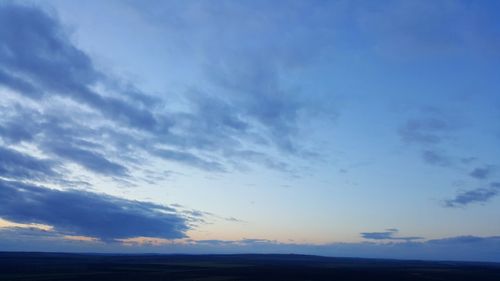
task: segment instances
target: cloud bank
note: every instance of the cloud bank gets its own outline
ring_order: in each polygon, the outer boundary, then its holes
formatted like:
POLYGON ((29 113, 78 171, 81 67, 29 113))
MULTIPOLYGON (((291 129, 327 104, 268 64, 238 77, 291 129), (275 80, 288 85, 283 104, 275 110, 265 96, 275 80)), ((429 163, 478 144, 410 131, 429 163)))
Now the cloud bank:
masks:
POLYGON ((104 241, 144 236, 168 239, 185 238, 185 232, 189 229, 187 218, 178 214, 176 210, 166 206, 145 202, 129 200, 102 194, 77 190, 57 190, 14 181, 0 180, 0 217, 17 223, 30 224, 41 224, 53 227, 54 232, 61 235, 68 235, 94 237, 104 241))
POLYGON ((469 261, 500 262, 500 255, 497 250, 500 246, 500 237, 496 236, 487 237, 471 236, 460 236, 423 241, 375 242, 312 244, 286 243, 263 239, 221 240, 200 240, 196 241, 188 239, 174 240, 134 239, 124 244, 106 244, 93 241, 54 239, 47 237, 46 233, 31 229, 11 229, 0 230, 0 247, 5 250, 56 251, 63 249, 67 251, 90 252, 109 252, 142 253, 146 252, 153 253, 221 254, 261 253, 306 254, 339 257, 371 258, 406 259, 431 260, 469 261))

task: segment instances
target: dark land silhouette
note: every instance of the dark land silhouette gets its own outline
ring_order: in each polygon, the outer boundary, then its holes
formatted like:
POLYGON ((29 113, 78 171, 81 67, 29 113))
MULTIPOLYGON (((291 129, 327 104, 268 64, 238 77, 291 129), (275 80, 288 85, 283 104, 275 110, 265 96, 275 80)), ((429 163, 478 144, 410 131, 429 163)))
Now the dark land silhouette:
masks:
POLYGON ((285 280, 289 281, 300 280, 415 280, 500 280, 500 264, 471 262, 417 261, 348 258, 336 258, 301 255, 262 255, 258 254, 238 255, 158 255, 152 254, 140 255, 41 253, 0 252, 0 280, 14 281, 19 280, 91 280, 95 281, 106 280, 120 281, 133 280, 146 281, 167 280, 201 281, 234 280, 285 280))

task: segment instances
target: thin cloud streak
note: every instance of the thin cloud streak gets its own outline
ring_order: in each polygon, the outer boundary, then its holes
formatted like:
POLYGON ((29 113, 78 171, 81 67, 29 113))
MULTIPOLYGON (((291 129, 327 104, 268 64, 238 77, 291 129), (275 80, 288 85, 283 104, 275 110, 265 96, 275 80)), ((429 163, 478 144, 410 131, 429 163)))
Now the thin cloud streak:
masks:
POLYGON ((422 240, 425 238, 421 237, 417 237, 413 236, 409 237, 405 237, 395 236, 399 231, 398 229, 388 229, 384 232, 364 232, 360 233, 361 237, 371 240, 393 240, 395 241, 399 240, 403 240, 407 242, 410 242, 416 240, 422 240))
POLYGON ((454 208, 457 207, 464 207, 471 204, 478 203, 483 204, 489 201, 495 197, 500 193, 500 183, 493 182, 487 187, 474 189, 466 191, 460 192, 453 198, 444 201, 444 206, 454 208))

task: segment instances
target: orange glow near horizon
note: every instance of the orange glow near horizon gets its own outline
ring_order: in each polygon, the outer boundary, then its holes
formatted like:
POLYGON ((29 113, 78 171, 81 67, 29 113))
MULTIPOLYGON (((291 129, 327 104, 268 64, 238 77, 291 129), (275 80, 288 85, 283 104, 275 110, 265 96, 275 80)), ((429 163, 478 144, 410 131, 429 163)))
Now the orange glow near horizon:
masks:
POLYGON ((33 223, 28 224, 18 223, 17 223, 0 218, 0 228, 34 228, 46 231, 52 231, 53 229, 53 227, 49 225, 33 223))
POLYGON ((67 236, 63 236, 63 239, 67 240, 83 242, 100 242, 100 240, 98 238, 86 236, 74 235, 65 235, 67 236))

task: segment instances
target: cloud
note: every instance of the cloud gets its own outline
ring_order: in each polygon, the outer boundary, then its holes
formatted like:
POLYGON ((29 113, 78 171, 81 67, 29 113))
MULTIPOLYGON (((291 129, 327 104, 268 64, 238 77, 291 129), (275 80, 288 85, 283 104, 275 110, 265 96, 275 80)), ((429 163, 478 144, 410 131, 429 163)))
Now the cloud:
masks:
MULTIPOLYGON (((415 119, 411 119, 403 126, 398 131, 402 140, 406 142, 415 144, 422 150, 421 155, 424 162, 430 165, 450 168, 465 167, 469 169, 472 164, 477 164, 478 159, 475 157, 453 157, 446 154, 442 148, 445 140, 450 138, 452 132, 456 131, 458 127, 456 119, 449 116, 447 118, 442 110, 432 108, 429 110, 424 110, 426 116, 415 119)), ((455 197, 444 201, 443 206, 448 207, 464 207, 470 204, 477 203, 485 203, 498 194, 499 190, 496 186, 496 182, 487 187, 482 187, 466 191, 459 192, 455 197)), ((475 168, 466 175, 479 180, 485 180, 490 178, 495 172, 495 165, 484 165, 475 168)))
POLYGON ((439 147, 443 142, 449 138, 451 133, 457 129, 454 119, 449 116, 445 116, 444 112, 438 109, 432 108, 430 109, 421 109, 422 113, 422 117, 409 119, 404 125, 399 128, 398 133, 402 141, 409 144, 414 144, 422 150, 421 155, 425 163, 436 166, 448 167, 454 165, 454 160, 443 152, 439 147))
POLYGON ((128 173, 127 168, 119 164, 113 162, 109 160, 103 155, 97 152, 90 150, 84 149, 77 147, 72 147, 70 143, 63 144, 56 142, 52 142, 45 146, 50 152, 54 153, 59 157, 66 159, 79 164, 88 169, 94 172, 107 175, 124 176, 128 173))
POLYGON ((0 147, 0 177, 21 180, 45 180, 51 177, 59 176, 59 174, 56 170, 57 162, 51 160, 36 158, 26 154, 16 151, 16 150, 0 147))
POLYGON ((447 207, 464 207, 470 204, 477 203, 483 203, 487 202, 499 194, 500 190, 500 183, 492 183, 487 187, 481 188, 460 192, 456 195, 453 199, 445 200, 444 205, 447 207))
POLYGON ((52 226, 55 232, 63 234, 94 237, 106 241, 144 236, 169 239, 182 238, 186 236, 185 232, 189 229, 187 218, 176 213, 175 209, 167 206, 146 202, 129 200, 107 195, 77 190, 57 190, 14 181, 0 180, 0 217, 16 223, 37 223, 52 226))
POLYGON ((477 179, 481 179, 480 180, 489 178, 494 172, 495 167, 491 166, 484 166, 486 167, 482 167, 476 168, 469 173, 470 176, 477 179))
MULTIPOLYGON (((24 126, 19 126, 20 124, 14 121, 10 120, 3 120, 4 122, 0 126, 0 137, 5 143, 9 144, 14 143, 18 143, 22 141, 32 140, 33 136, 32 128, 29 127, 29 124, 24 123, 24 126)), ((8 110, 4 108, 0 108, 2 111, 7 112, 8 110)), ((19 118, 19 120, 23 118, 19 118)))
MULTIPOLYGON (((252 56, 257 50, 245 47, 243 56, 237 54, 239 47, 226 51, 204 45, 207 57, 207 77, 216 88, 216 94, 211 94, 195 85, 177 98, 168 97, 169 107, 165 106, 167 97, 149 95, 132 83, 120 80, 111 73, 104 73, 95 66, 92 58, 74 44, 64 26, 56 16, 34 6, 8 2, 0 4, 0 90, 12 97, 0 103, 0 135, 4 143, 16 144, 27 143, 38 149, 46 156, 61 163, 62 167, 74 162, 92 173, 118 178, 131 176, 130 172, 148 165, 148 159, 155 157, 164 161, 172 161, 209 172, 227 171, 229 167, 241 168, 247 164, 258 164, 275 170, 289 172, 287 164, 277 158, 286 155, 303 156, 296 132, 299 115, 315 106, 308 99, 299 100, 295 94, 282 87, 278 78, 279 65, 298 65, 314 54, 303 54, 300 47, 290 55, 275 51, 272 44, 262 52, 263 57, 255 61, 252 56), (275 148, 282 153, 274 153, 275 148)), ((230 36, 222 41, 240 40, 230 36)), ((231 30, 231 34, 239 36, 238 30, 231 30)), ((197 29, 189 29, 194 35, 197 29)))
POLYGON ((386 229, 386 231, 384 232, 366 232, 360 233, 362 238, 373 240, 403 240, 409 242, 413 240, 418 240, 425 239, 422 237, 395 237, 394 235, 398 233, 400 231, 397 229, 392 228, 390 229, 386 229))
MULTIPOLYGON (((11 108, 3 108, 7 116, 3 116, 4 126, 4 130, 0 130, 0 139, 7 143, 15 145, 25 142, 31 143, 35 145, 53 162, 57 162, 60 166, 69 161, 77 164, 93 172, 103 175, 116 176, 120 177, 128 176, 129 171, 126 167, 109 159, 112 157, 106 150, 103 145, 98 142, 101 132, 97 131, 82 124, 75 120, 73 116, 55 116, 49 113, 43 114, 22 106, 15 106, 11 108)), ((61 178, 61 174, 52 174, 53 177, 57 176, 61 178)))
POLYGON ((148 22, 169 31, 166 36, 179 47, 181 53, 187 52, 199 54, 196 61, 202 63, 202 79, 208 83, 209 87, 193 85, 195 95, 193 103, 206 118, 205 122, 209 123, 221 130, 229 129, 245 133, 258 130, 262 137, 281 151, 287 153, 300 153, 303 149, 296 141, 299 131, 300 116, 309 113, 317 114, 333 112, 330 102, 299 90, 299 86, 291 86, 282 78, 293 71, 309 67, 314 60, 318 59, 330 49, 331 44, 330 40, 335 31, 330 26, 331 13, 325 13, 326 4, 311 5, 256 2, 251 4, 228 2, 220 3, 216 9, 207 3, 197 2, 178 4, 145 1, 139 5, 130 1, 128 3, 148 22), (217 98, 212 98, 211 91, 217 92, 217 98), (261 18, 262 22, 256 25, 255 18, 261 18), (310 12, 304 13, 304 8, 310 12))
POLYGON ((38 100, 48 95, 56 95, 69 98, 89 106, 104 115, 132 126, 144 129, 152 129, 157 125, 154 116, 148 111, 116 98, 103 96, 91 89, 95 84, 105 81, 104 75, 96 70, 90 58, 70 42, 61 25, 57 20, 35 7, 24 5, 14 5, 3 2, 0 6, 0 40, 1 44, 0 61, 0 83, 16 91, 29 98, 38 100))
POLYGON ((222 164, 215 161, 209 161, 201 158, 188 152, 177 151, 166 149, 156 149, 156 155, 162 158, 197 167, 209 171, 224 171, 222 164))
POLYGON ((425 162, 432 165, 441 166, 446 167, 451 165, 452 163, 451 159, 445 155, 440 152, 433 150, 424 150, 422 153, 422 157, 425 162))
POLYGON ((491 237, 482 237, 467 235, 469 236, 461 236, 446 238, 429 240, 428 243, 433 244, 451 245, 462 244, 475 244, 490 240, 500 242, 500 237, 495 236, 491 237))
POLYGON ((431 144, 436 144, 441 142, 443 138, 443 134, 451 130, 453 128, 444 119, 432 118, 412 119, 408 121, 399 129, 399 133, 402 139, 408 143, 431 144))

